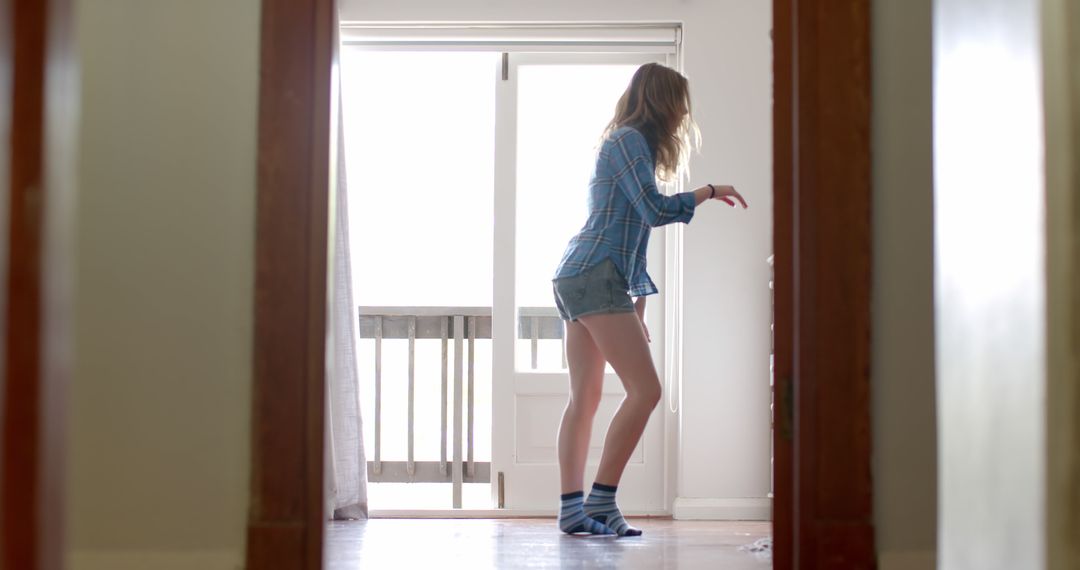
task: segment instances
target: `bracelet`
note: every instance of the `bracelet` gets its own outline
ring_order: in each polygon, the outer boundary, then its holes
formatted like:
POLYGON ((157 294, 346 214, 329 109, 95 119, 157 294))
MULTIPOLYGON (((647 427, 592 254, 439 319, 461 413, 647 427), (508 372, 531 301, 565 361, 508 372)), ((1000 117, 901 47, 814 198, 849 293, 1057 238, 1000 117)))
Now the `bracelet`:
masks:
POLYGON ((713 199, 715 196, 715 191, 716 191, 715 187, 711 184, 707 184, 709 187, 711 191, 709 199, 713 199))

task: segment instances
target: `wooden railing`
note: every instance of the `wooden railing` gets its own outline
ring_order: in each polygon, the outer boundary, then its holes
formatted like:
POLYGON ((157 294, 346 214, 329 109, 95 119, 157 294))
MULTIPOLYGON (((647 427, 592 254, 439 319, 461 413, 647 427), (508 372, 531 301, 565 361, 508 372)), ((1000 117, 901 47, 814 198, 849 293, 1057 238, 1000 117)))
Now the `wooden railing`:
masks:
MULTIPOLYGON (((491 339, 491 307, 359 307, 359 338, 375 340, 374 383, 375 387, 373 459, 368 462, 368 476, 370 482, 452 482, 452 505, 460 509, 462 501, 462 486, 464 482, 490 483, 491 479, 490 463, 474 461, 475 392, 475 339, 491 339), (415 344, 417 339, 440 339, 442 344, 441 391, 441 418, 440 459, 436 461, 418 461, 414 460, 415 408, 415 344), (383 339, 409 339, 407 461, 382 461, 382 343, 383 339), (449 397, 453 398, 453 420, 452 457, 448 458, 447 440, 449 421, 447 410, 449 397), (453 386, 449 384, 448 362, 451 338, 453 340, 454 360, 453 386), (466 381, 468 401, 463 401, 466 381), (463 358, 467 340, 467 362, 463 358)), ((538 345, 540 340, 559 339, 563 341, 562 367, 566 367, 563 323, 554 308, 540 307, 521 307, 518 313, 518 339, 531 339, 531 365, 534 370, 538 365, 538 345)))

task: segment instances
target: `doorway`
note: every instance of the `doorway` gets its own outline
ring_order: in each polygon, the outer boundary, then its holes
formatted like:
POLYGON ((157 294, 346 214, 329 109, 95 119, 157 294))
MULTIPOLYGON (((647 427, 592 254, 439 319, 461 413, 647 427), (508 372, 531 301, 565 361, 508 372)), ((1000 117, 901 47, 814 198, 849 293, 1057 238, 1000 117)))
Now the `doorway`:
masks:
MULTIPOLYGON (((775 565, 779 568, 833 564, 871 567, 874 556, 870 503, 868 416, 869 246, 869 3, 799 10, 799 0, 776 0, 773 5, 774 61, 774 160, 777 323, 775 565), (836 59, 849 62, 859 72, 836 78, 816 62, 836 59)), ((254 569, 293 560, 293 567, 318 568, 321 560, 322 360, 325 259, 327 158, 324 150, 328 126, 311 118, 329 116, 330 67, 309 64, 334 61, 334 2, 319 0, 310 6, 290 6, 281 0, 263 1, 263 80, 260 90, 264 120, 260 136, 260 156, 307 157, 287 170, 290 177, 271 176, 280 163, 260 158, 259 209, 259 301, 256 308, 255 438, 251 522, 248 535, 249 563, 254 569), (260 366, 260 360, 270 353, 277 359, 292 353, 300 370, 260 366), (269 390, 282 386, 306 404, 286 410, 275 404, 283 397, 269 390), (305 475, 294 480, 276 475, 278 465, 306 465, 305 475), (293 122, 278 122, 277 116, 308 118, 293 122), (280 453, 283 440, 296 444, 280 453)))
MULTIPOLYGON (((585 39, 568 54, 568 44, 541 40, 522 47, 511 31, 492 30, 489 37, 506 36, 494 46, 486 36, 473 43, 408 40, 408 32, 390 42, 363 27, 344 27, 341 60, 346 169, 361 176, 348 176, 353 296, 360 307, 357 349, 368 460, 369 504, 373 516, 437 515, 453 509, 504 516, 545 514, 558 490, 555 433, 567 393, 563 327, 551 297, 550 275, 586 213, 582 193, 592 169, 592 158, 613 106, 638 66, 652 61, 677 67, 677 28, 667 27, 667 43, 647 47, 610 44, 596 48, 585 39), (371 85, 394 85, 394 89, 370 89, 371 85)), ((628 467, 623 507, 632 514, 664 513, 664 421, 659 409, 628 467)), ((595 470, 606 427, 624 392, 609 366, 588 469, 595 470)), ((664 362, 663 311, 653 311, 646 318, 655 335, 653 360, 664 362)), ((648 250, 649 263, 663 286, 665 235, 659 235, 648 250)), ((661 307, 675 295, 654 297, 661 307)), ((664 228, 655 234, 675 233, 676 228, 664 228)))
MULTIPOLYGON (((778 319, 778 417, 785 443, 777 448, 777 547, 788 549, 791 564, 872 563, 873 539, 869 522, 866 429, 866 298, 844 294, 866 290, 868 227, 868 2, 839 6, 802 4, 799 0, 776 0, 773 4, 775 40, 777 193, 786 197, 777 213, 777 267, 778 319), (848 62, 839 78, 823 69, 826 60, 848 62), (829 315, 852 317, 830 321, 829 315)), ((322 498, 323 372, 325 361, 326 253, 331 74, 335 60, 334 1, 320 0, 304 3, 269 0, 263 2, 259 126, 257 287, 253 411, 251 506, 248 567, 319 567, 323 526, 322 498)), ((61 538, 37 525, 5 526, 5 539, 27 532, 24 551, 39 543, 38 552, 62 553, 61 538)), ((62 5, 24 28, 39 47, 47 25, 69 29, 69 4, 62 5)), ((50 440, 42 421, 26 427, 8 424, 5 435, 26 435, 39 452, 50 440)), ((9 461, 4 465, 19 477, 35 478, 41 463, 9 461)), ((12 157, 27 149, 40 156, 43 146, 13 140, 12 157)), ((5 509, 6 520, 25 521, 34 505, 25 500, 26 513, 5 509)), ((35 118, 27 132, 41 133, 45 123, 35 118)), ((38 376, 27 375, 33 390, 45 385, 38 376)), ((30 327, 44 319, 44 311, 30 315, 30 327)), ((44 91, 37 91, 31 103, 42 104, 44 91)), ((55 266, 57 257, 50 252, 44 265, 55 266)), ((19 403, 5 385, 6 401, 19 403)), ((68 35, 48 36, 63 43, 68 35)), ((64 200, 46 206, 64 207, 64 200)), ((57 478, 62 470, 46 471, 57 478)))

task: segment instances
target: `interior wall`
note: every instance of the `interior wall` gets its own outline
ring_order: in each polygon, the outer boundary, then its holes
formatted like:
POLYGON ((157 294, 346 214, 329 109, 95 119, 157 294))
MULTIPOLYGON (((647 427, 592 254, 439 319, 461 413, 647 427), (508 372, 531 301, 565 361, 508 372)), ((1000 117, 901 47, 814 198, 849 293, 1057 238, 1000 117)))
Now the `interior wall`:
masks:
POLYGON ((939 566, 944 569, 1046 569, 1046 485, 1047 270, 1043 100, 1040 0, 935 0, 933 18, 934 93, 935 281, 939 443, 939 566))
POLYGON ((1043 73, 1046 126, 1047 214, 1047 305, 1048 309, 1047 408, 1047 523, 1048 570, 1069 570, 1080 567, 1080 6, 1068 0, 1043 0, 1043 73))
POLYGON ((936 543, 937 481, 933 297, 933 203, 931 83, 931 0, 909 0, 905 2, 872 2, 872 145, 873 175, 872 402, 874 517, 881 569, 916 570, 934 567, 936 543))
MULTIPOLYGON (((708 182, 733 184, 749 200, 750 210, 736 212, 711 204, 701 208, 685 233, 685 344, 682 407, 682 448, 679 454, 678 497, 714 500, 701 504, 708 512, 721 513, 733 503, 714 499, 764 499, 769 489, 769 274, 766 258, 771 254, 771 6, 770 2, 647 0, 599 0, 585 3, 572 0, 551 0, 546 2, 463 0, 450 3, 434 0, 342 0, 342 20, 373 21, 681 21, 684 25, 684 72, 690 80, 696 118, 704 137, 703 151, 691 161, 691 188, 708 182)), ((768 502, 759 512, 766 517, 768 502)))
POLYGON ((68 508, 70 567, 77 569, 172 568, 234 569, 242 565, 249 482, 250 407, 256 124, 260 0, 159 2, 132 0, 85 0, 76 2, 82 85, 81 169, 79 178, 76 358, 70 405, 68 508))

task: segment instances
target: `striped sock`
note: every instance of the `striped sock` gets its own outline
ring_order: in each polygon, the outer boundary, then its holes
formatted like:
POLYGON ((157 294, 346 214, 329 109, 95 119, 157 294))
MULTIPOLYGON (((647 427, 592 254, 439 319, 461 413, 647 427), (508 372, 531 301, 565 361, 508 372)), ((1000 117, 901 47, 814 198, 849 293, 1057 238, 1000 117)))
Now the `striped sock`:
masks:
POLYGON ((583 509, 586 515, 606 525, 615 531, 621 536, 641 536, 642 531, 629 525, 616 505, 615 496, 617 487, 594 482, 592 489, 583 509))
POLYGON ((615 531, 591 518, 584 513, 583 506, 583 491, 578 491, 561 495, 561 506, 559 520, 559 526, 561 530, 569 534, 584 532, 605 535, 614 535, 615 531))

